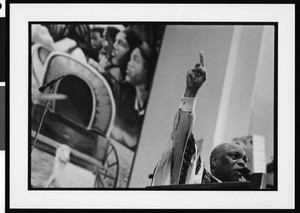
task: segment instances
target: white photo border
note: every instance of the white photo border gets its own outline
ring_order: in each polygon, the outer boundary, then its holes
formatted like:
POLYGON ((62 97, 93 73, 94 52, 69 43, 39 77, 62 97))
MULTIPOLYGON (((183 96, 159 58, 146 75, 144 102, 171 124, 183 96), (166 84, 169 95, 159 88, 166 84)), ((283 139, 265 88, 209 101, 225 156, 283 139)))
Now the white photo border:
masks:
POLYGON ((138 208, 205 209, 209 208, 220 209, 224 208, 241 209, 253 208, 258 209, 272 208, 276 209, 295 208, 295 150, 294 117, 295 49, 295 5, 288 4, 152 4, 16 4, 10 4, 9 9, 10 63, 9 61, 10 73, 9 83, 10 89, 10 105, 9 178, 9 198, 9 209, 22 208, 68 208, 72 209, 125 208, 138 208), (278 22, 278 140, 278 191, 160 191, 134 190, 106 191, 42 190, 28 190, 28 72, 28 34, 29 22, 37 22, 39 21, 79 21, 90 22, 105 21, 109 22, 118 21, 125 21, 152 22, 156 21, 171 22, 278 22))

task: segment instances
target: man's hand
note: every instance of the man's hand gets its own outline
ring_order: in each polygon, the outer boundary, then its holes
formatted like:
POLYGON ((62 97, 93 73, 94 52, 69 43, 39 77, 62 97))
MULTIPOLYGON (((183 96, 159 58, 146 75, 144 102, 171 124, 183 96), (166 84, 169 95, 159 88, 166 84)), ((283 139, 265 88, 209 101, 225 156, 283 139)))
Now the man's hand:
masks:
POLYGON ((196 97, 198 91, 202 84, 205 82, 206 78, 206 72, 204 68, 204 54, 201 50, 199 53, 200 58, 200 62, 196 64, 195 68, 187 72, 186 81, 186 90, 184 96, 185 97, 196 97))

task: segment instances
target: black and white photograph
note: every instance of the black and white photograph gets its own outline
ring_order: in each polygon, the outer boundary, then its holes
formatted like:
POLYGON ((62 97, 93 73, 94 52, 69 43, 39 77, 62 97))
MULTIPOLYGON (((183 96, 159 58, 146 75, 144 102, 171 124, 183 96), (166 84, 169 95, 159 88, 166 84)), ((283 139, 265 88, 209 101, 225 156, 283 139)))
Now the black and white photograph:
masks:
POLYGON ((293 201, 290 196, 282 196, 292 189, 292 181, 284 181, 284 191, 282 175, 290 170, 289 178, 293 178, 293 142, 281 115, 283 108, 287 119, 290 105, 283 100, 294 95, 283 89, 281 81, 289 82, 293 72, 293 39, 286 38, 294 34, 291 25, 286 25, 293 15, 283 16, 275 11, 290 11, 289 5, 250 5, 220 5, 216 4, 174 5, 166 4, 145 6, 134 4, 126 7, 118 4, 48 5, 30 5, 31 13, 25 12, 29 5, 10 4, 10 11, 10 104, 10 134, 9 153, 9 174, 10 208, 30 208, 34 207, 63 208, 182 208, 248 208, 254 204, 257 209, 271 205, 288 207, 293 201), (219 12, 231 10, 235 17, 219 12), (182 195, 190 197, 185 202, 181 202, 182 195), (16 36, 21 30, 23 38, 16 36), (272 195, 271 201, 265 193, 272 195), (234 196, 236 203, 231 203, 234 196))
MULTIPOLYGON (((129 182, 136 152, 144 152, 148 150, 138 150, 138 142, 148 101, 156 60, 162 40, 164 44, 158 65, 171 68, 163 71, 168 77, 158 77, 165 87, 158 85, 158 90, 172 89, 174 96, 182 95, 176 86, 185 82, 185 78, 180 79, 180 75, 193 66, 186 63, 191 58, 200 63, 200 69, 187 72, 186 88, 180 104, 180 111, 173 123, 172 135, 161 160, 155 168, 155 174, 149 173, 154 185, 164 185, 242 181, 253 179, 243 169, 248 169, 253 173, 267 173, 267 165, 273 163, 275 138, 274 137, 274 108, 275 38, 276 26, 271 24, 257 25, 237 25, 233 24, 221 25, 182 24, 178 25, 144 24, 103 25, 75 24, 46 24, 31 24, 31 94, 32 104, 30 108, 32 141, 31 146, 31 164, 30 173, 31 187, 60 187, 123 188, 131 187, 129 182), (203 85, 202 104, 194 107, 198 89, 203 85), (185 113, 197 113, 197 119, 193 128, 192 116, 184 118, 185 113), (193 100, 188 109, 182 105, 193 100), (193 176, 189 177, 189 170, 194 166, 193 176), (195 166, 190 162, 195 158, 195 166), (208 154, 209 160, 203 161, 208 154), (208 168, 203 168, 206 161, 208 168), (199 81, 201 85, 193 85, 199 81)), ((173 108, 178 100, 170 98, 170 107, 165 108, 163 103, 159 109, 150 109, 149 117, 156 117, 161 112, 160 119, 165 120, 163 111, 173 108)), ((256 189, 276 189, 274 185, 274 169, 266 177, 265 186, 258 185, 256 189)), ((165 140, 157 141, 158 154, 166 145, 165 140)), ((160 96, 152 96, 153 104, 160 96)), ((159 123, 151 123, 163 130, 159 123)))

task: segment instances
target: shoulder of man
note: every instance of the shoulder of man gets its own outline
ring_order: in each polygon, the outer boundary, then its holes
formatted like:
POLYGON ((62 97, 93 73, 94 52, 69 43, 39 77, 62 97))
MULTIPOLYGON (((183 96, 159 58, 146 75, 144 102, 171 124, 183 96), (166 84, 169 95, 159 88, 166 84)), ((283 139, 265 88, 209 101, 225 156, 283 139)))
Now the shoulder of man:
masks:
POLYGON ((205 169, 204 168, 202 179, 202 183, 218 183, 218 182, 213 176, 210 172, 205 169))

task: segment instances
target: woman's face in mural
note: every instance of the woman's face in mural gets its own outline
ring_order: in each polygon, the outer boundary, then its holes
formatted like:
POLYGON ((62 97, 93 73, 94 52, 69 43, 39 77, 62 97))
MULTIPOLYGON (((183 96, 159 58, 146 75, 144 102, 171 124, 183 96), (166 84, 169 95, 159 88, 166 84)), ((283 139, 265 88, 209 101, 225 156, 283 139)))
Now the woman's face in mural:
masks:
POLYGON ((147 71, 145 68, 145 61, 141 54, 141 52, 139 48, 135 48, 132 52, 131 55, 130 60, 128 63, 126 73, 126 78, 125 76, 126 81, 133 85, 140 85, 145 83, 147 79, 147 71))
POLYGON ((128 55, 130 51, 130 47, 126 39, 126 37, 125 33, 121 32, 119 32, 116 37, 115 44, 114 42, 112 53, 112 61, 111 59, 112 64, 116 66, 120 66, 125 63, 126 63, 127 53, 128 55))

